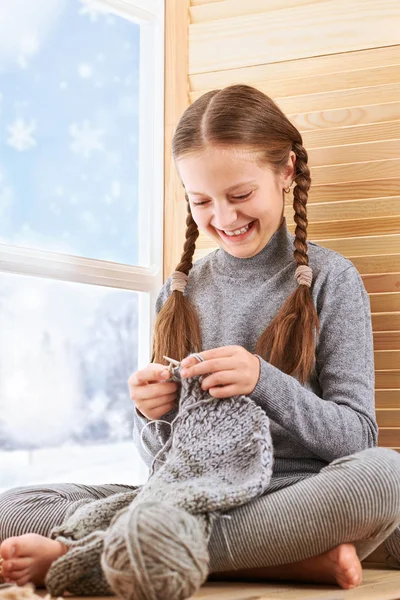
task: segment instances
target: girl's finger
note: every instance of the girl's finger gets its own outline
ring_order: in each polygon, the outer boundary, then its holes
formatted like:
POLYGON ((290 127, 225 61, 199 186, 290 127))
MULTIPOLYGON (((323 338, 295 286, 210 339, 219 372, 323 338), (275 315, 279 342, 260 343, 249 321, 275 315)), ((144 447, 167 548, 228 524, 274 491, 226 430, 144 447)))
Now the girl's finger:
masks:
POLYGON ((213 397, 222 399, 224 398, 228 398, 233 396, 238 395, 238 389, 236 385, 227 385, 229 386, 217 387, 213 387, 208 390, 208 393, 213 397))
POLYGON ((202 389, 209 389, 209 388, 222 385, 223 386, 230 385, 235 383, 233 374, 231 369, 231 371, 219 371, 207 377, 203 380, 201 385, 202 389))
POLYGON ((191 367, 182 369, 181 372, 181 376, 187 378, 197 376, 204 374, 214 373, 218 371, 225 371, 232 370, 235 368, 230 358, 219 358, 217 359, 212 359, 201 362, 196 364, 191 367))
POLYGON ((169 383, 150 384, 146 386, 141 386, 135 387, 132 391, 131 399, 141 401, 145 400, 154 399, 176 391, 179 385, 175 382, 167 382, 169 383))
POLYGON ((141 401, 135 403, 136 406, 140 411, 141 407, 147 411, 156 409, 160 408, 166 404, 169 404, 175 401, 177 397, 176 393, 172 393, 174 394, 169 394, 158 397, 158 398, 141 401))

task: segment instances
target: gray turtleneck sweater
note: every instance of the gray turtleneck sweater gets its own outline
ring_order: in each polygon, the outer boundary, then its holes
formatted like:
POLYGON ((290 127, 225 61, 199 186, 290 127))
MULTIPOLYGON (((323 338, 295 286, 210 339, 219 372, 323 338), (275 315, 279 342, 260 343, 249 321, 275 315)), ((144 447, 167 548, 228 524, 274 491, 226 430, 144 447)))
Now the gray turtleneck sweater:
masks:
MULTIPOLYGON (((377 425, 375 420, 373 347, 369 299, 359 274, 351 262, 334 252, 309 242, 308 253, 313 274, 312 295, 320 320, 320 333, 317 340, 315 377, 304 386, 294 378, 282 372, 260 357, 261 369, 257 385, 249 396, 264 409, 269 418, 274 452, 274 477, 291 479, 314 473, 336 458, 357 452, 377 444, 377 425)), ((185 292, 196 307, 199 316, 202 339, 202 351, 228 345, 240 345, 253 353, 257 339, 286 299, 296 288, 293 237, 288 231, 285 221, 258 255, 246 259, 236 258, 220 248, 194 263, 185 292)), ((152 459, 141 447, 140 431, 148 420, 136 412, 134 419, 134 439, 143 459, 150 466, 152 459)), ((147 447, 155 455, 160 448, 160 440, 165 439, 155 427, 146 429, 144 437, 147 447)), ((168 277, 161 290, 155 306, 157 313, 170 294, 171 277, 168 277)), ((176 408, 161 419, 171 421, 176 414, 176 408)))

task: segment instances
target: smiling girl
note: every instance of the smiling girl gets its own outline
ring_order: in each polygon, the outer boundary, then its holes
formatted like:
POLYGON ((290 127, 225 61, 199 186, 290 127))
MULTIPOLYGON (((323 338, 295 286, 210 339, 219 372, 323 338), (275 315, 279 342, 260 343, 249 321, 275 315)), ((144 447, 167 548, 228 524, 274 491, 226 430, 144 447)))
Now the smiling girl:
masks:
MULTIPOLYGON (((250 86, 236 85, 204 94, 183 113, 173 139, 173 153, 187 202, 186 238, 180 263, 165 283, 158 298, 152 363, 130 376, 130 395, 135 404, 135 439, 148 465, 169 437, 169 427, 143 431, 147 452, 141 448, 141 431, 150 421, 160 419, 171 423, 178 413, 178 384, 170 380, 163 355, 182 361, 182 377, 205 376, 201 386, 213 397, 222 399, 245 394, 258 404, 269 418, 274 454, 272 481, 263 495, 229 512, 229 518, 216 520, 209 544, 212 577, 299 580, 337 584, 346 590, 362 583, 361 560, 384 542, 394 564, 400 567, 400 455, 389 449, 377 448, 377 426, 375 418, 373 349, 369 300, 360 276, 351 262, 338 254, 307 241, 307 203, 310 175, 301 135, 270 98, 250 86), (192 264, 199 229, 219 248, 192 264), (293 184, 295 235, 289 233, 284 216, 284 199, 293 184), (203 363, 189 355, 199 352, 203 363)), ((10 491, 0 497, 0 553, 7 578, 22 584, 30 579, 41 584, 51 563, 66 551, 60 540, 48 538, 53 527, 60 526, 78 503, 133 489, 127 486, 80 486, 66 484, 43 489, 24 488, 10 491)))

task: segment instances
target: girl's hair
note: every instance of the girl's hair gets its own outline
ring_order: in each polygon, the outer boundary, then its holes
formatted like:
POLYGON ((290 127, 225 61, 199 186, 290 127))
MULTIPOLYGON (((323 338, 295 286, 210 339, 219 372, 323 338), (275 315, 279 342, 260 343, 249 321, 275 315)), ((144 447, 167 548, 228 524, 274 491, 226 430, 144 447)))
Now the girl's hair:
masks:
MULTIPOLYGON (((296 154, 293 197, 294 219, 296 223, 294 246, 294 258, 297 265, 308 265, 307 244, 307 214, 306 207, 311 180, 307 163, 308 157, 299 132, 272 100, 260 91, 247 85, 233 85, 220 90, 214 90, 204 94, 186 109, 175 131, 172 146, 175 161, 185 156, 202 152, 207 146, 238 147, 256 152, 262 164, 268 164, 277 175, 288 163, 290 151, 296 154)), ((319 327, 319 321, 309 288, 305 285, 299 285, 292 295, 288 298, 257 341, 255 352, 286 373, 297 377, 303 383, 310 378, 315 364, 315 337, 319 327)), ((199 322, 194 306, 182 292, 176 290, 171 293, 158 315, 154 329, 152 362, 166 363, 163 355, 182 361, 189 353, 201 351, 201 336, 199 322)), ((185 193, 187 203, 186 236, 182 257, 175 270, 189 275, 199 231, 193 219, 188 198, 185 193)))

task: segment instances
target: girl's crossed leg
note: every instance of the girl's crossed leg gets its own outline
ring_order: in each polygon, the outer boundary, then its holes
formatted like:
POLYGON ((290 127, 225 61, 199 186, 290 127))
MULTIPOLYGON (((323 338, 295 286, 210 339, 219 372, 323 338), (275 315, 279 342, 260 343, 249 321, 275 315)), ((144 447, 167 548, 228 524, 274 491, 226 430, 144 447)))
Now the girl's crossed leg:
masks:
MULTIPOLYGON (((263 496, 242 507, 230 511, 227 518, 221 518, 216 522, 210 541, 210 568, 214 578, 298 579, 330 583, 335 582, 345 588, 357 586, 361 580, 361 561, 385 540, 397 539, 400 531, 395 529, 400 523, 400 455, 388 449, 370 449, 332 462, 316 475, 284 489, 263 496)), ((7 537, 0 547, 7 576, 22 585, 27 578, 41 585, 48 566, 66 550, 60 543, 45 537, 53 527, 60 524, 82 502, 98 499, 100 491, 104 494, 134 489, 128 486, 84 486, 86 496, 72 500, 73 504, 68 505, 68 492, 77 494, 76 485, 54 486, 47 513, 42 503, 36 509, 31 487, 14 490, 0 496, 0 524, 9 515, 8 535, 20 535, 29 531, 37 536, 7 537), (7 509, 14 494, 14 501, 25 493, 29 496, 30 511, 24 506, 25 518, 21 518, 21 508, 7 509), (61 509, 57 512, 55 498, 63 486, 61 509), (16 556, 10 557, 12 547, 16 547, 16 556), (52 522, 47 517, 51 512, 52 522), (9 562, 14 567, 8 570, 9 562), (120 488, 113 492, 112 487, 120 488)), ((38 500, 44 490, 37 486, 36 492, 38 500)))

